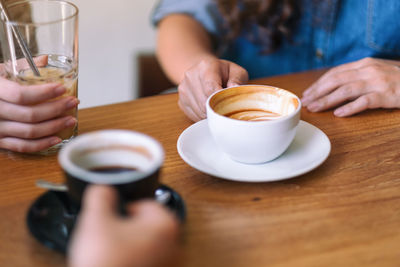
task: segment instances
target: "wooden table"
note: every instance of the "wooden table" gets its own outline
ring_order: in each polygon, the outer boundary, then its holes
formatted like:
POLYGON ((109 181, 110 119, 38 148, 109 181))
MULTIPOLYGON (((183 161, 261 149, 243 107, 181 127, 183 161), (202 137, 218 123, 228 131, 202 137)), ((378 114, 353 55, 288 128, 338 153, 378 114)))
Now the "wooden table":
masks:
MULTIPOLYGON (((192 124, 177 107, 177 94, 171 94, 146 98, 124 103, 81 110, 79 114, 79 133, 102 129, 117 128, 137 130, 153 136, 162 143, 166 151, 166 158, 161 177, 162 182, 172 187, 182 195, 187 204, 187 221, 183 228, 182 255, 181 265, 186 267, 203 266, 251 266, 400 266, 400 110, 381 110, 369 111, 350 118, 336 118, 329 112, 313 114, 303 109, 302 119, 318 127, 328 135, 332 144, 332 151, 326 162, 315 170, 298 178, 272 183, 243 183, 227 181, 206 175, 187 165, 179 156, 176 149, 176 142, 181 132, 192 124)), ((25 218, 29 205, 44 191, 35 187, 34 182, 40 178, 56 182, 64 181, 55 156, 44 157, 23 155, 2 151, 0 155, 0 266, 65 266, 64 256, 45 248, 30 235, 26 227, 25 218)), ((260 84, 270 84, 290 89, 298 94, 320 76, 322 72, 308 72, 254 81, 260 84)))

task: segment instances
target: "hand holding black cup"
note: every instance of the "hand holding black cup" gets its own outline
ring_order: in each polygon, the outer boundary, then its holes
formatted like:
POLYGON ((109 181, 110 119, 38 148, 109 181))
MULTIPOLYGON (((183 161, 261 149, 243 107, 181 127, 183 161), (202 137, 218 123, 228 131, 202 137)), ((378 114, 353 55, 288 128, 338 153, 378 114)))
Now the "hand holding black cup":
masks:
POLYGON ((68 194, 71 206, 72 212, 78 212, 80 208, 83 194, 87 185, 92 184, 101 184, 114 186, 118 192, 120 200, 120 205, 122 208, 129 202, 141 199, 150 198, 154 198, 156 189, 160 186, 158 179, 160 169, 162 165, 164 157, 164 152, 162 147, 156 140, 149 136, 138 132, 123 130, 104 130, 81 135, 73 140, 61 149, 58 159, 66 177, 66 184, 68 188, 68 194))

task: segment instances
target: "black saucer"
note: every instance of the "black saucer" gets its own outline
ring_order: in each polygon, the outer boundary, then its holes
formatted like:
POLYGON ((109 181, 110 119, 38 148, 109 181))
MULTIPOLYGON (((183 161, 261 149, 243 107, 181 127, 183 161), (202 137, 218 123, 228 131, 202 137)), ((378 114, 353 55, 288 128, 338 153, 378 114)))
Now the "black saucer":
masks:
MULTIPOLYGON (((68 206, 68 200, 65 192, 48 191, 43 194, 33 203, 28 212, 27 217, 27 224, 30 231, 35 238, 44 245, 52 249, 65 253, 67 248, 67 245, 76 221, 77 215, 70 212, 68 206)), ((183 200, 178 193, 169 187, 161 184, 160 189, 170 192, 171 197, 165 205, 175 213, 181 222, 184 222, 186 213, 185 210, 185 205, 183 200)))

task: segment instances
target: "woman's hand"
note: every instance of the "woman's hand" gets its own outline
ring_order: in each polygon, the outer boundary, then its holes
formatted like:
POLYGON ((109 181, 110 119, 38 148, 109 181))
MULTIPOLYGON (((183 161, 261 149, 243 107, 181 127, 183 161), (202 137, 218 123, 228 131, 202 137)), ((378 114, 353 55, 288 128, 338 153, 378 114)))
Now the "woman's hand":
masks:
POLYGON ((117 195, 114 188, 96 185, 88 188, 85 193, 83 205, 76 228, 73 235, 68 255, 69 267, 101 267, 111 266, 116 267, 135 266, 146 267, 165 266, 169 259, 177 249, 178 224, 176 218, 167 210, 158 203, 151 201, 140 202, 131 204, 127 209, 128 217, 121 217, 117 210, 117 195))
POLYGON ((191 120, 196 121, 206 118, 206 109, 205 107, 207 98, 214 92, 222 88, 234 86, 248 82, 248 74, 246 70, 235 63, 210 56, 204 58, 198 63, 185 72, 184 78, 179 85, 178 89, 179 95, 179 106, 182 110, 191 120))
POLYGON ((326 110, 331 108, 335 108, 334 115, 341 117, 349 116, 368 109, 385 108, 400 108, 400 61, 367 58, 361 60, 336 67, 330 70, 303 93, 302 103, 310 112, 317 112, 326 110))
POLYGON ((183 112, 193 121, 197 121, 206 118, 206 110, 205 106, 208 96, 214 92, 225 87, 233 86, 245 83, 248 79, 247 71, 241 67, 229 61, 219 59, 215 56, 211 36, 201 23, 191 16, 186 14, 170 14, 161 20, 158 26, 159 30, 157 44, 157 55, 163 69, 171 81, 178 84, 179 99, 178 103, 183 112))
MULTIPOLYGON (((6 149, 19 152, 35 152, 43 150, 56 144, 62 141, 59 137, 53 135, 60 131, 69 127, 74 127, 77 121, 73 116, 63 116, 65 112, 74 108, 78 105, 79 101, 76 97, 69 96, 56 99, 64 94, 66 90, 60 83, 54 83, 38 85, 21 85, 0 76, 0 148, 6 149)), ((0 68, 4 67, 0 64, 0 68)))
POLYGON ((246 70, 238 65, 232 62, 215 58, 210 56, 202 59, 200 62, 185 72, 185 76, 178 88, 179 96, 179 106, 186 115, 193 121, 198 121, 206 118, 206 102, 208 97, 214 92, 223 88, 242 84, 248 81, 248 75, 246 70))

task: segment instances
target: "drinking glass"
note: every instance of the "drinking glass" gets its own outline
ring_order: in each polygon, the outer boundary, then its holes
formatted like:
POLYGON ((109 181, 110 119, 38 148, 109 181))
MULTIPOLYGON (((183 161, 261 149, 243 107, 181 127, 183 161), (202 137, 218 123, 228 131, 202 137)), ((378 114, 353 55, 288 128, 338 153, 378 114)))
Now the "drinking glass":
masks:
MULTIPOLYGON (((77 97, 78 71, 78 9, 74 4, 64 1, 40 0, 26 0, 10 3, 7 7, 9 14, 9 20, 1 13, 2 26, 0 29, 0 36, 6 74, 7 78, 23 85, 30 85, 57 82, 63 84, 66 89, 66 93, 59 97, 72 96, 77 97), (21 47, 21 42, 17 36, 18 34, 23 41, 35 60, 40 76, 35 75, 33 71, 30 67, 21 47)), ((55 134, 64 141, 40 153, 46 153, 58 150, 61 145, 67 142, 77 134, 77 125, 73 128, 67 128, 55 134)), ((77 118, 77 107, 62 115, 70 115, 77 118)))

